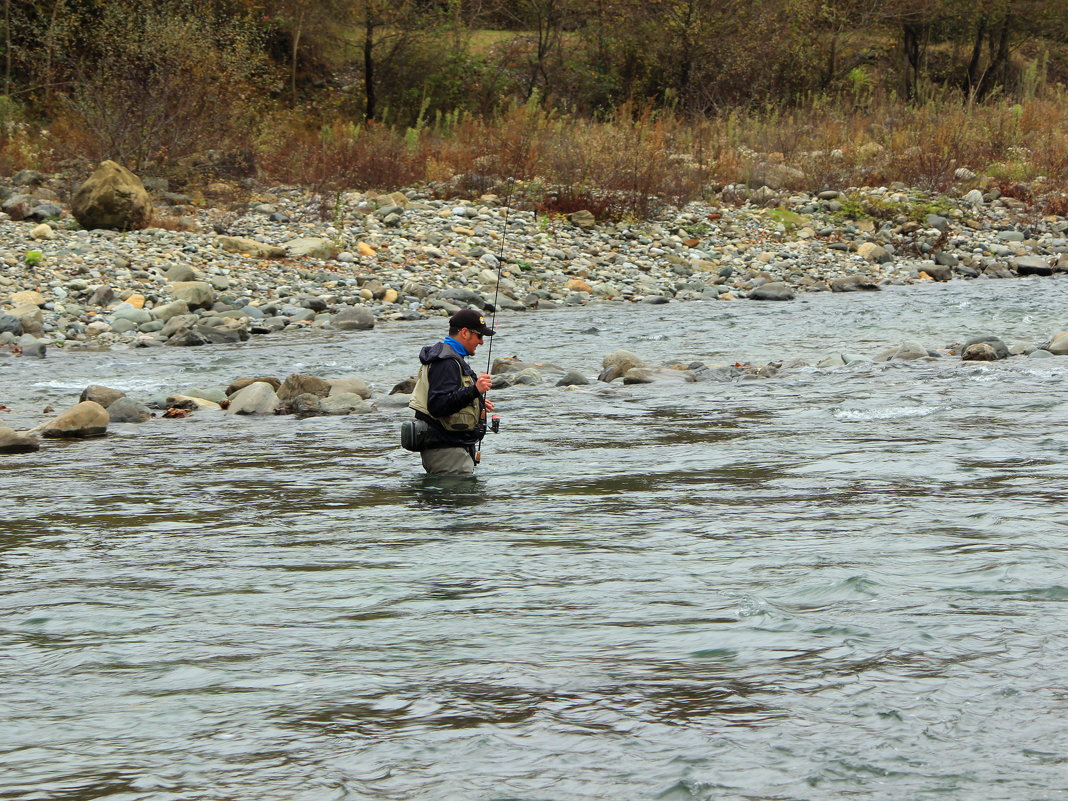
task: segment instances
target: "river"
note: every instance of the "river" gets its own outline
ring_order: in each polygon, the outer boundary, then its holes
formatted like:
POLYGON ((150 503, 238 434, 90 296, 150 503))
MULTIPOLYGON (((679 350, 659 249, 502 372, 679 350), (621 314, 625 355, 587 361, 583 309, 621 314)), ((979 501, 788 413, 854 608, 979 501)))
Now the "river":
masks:
MULTIPOLYGON (((38 454, 5 457, 0 552, 0 798, 30 801, 339 801, 343 799, 494 801, 925 799, 1030 801, 1068 798, 1068 550, 1068 358, 970 363, 947 359, 785 371, 776 377, 725 383, 516 387, 496 393, 503 431, 486 439, 477 479, 450 483, 422 478, 417 457, 397 447, 399 411, 331 418, 237 418, 213 413, 113 427, 107 438, 46 443, 38 454)), ((982 333, 1037 343, 1068 327, 1068 279, 1025 279, 901 287, 870 294, 810 294, 790 303, 617 304, 499 316, 495 356, 513 355, 597 374, 603 354, 626 347, 649 361, 755 362, 876 351, 910 338, 936 348, 982 333)), ((3 423, 34 425, 48 403, 62 409, 90 382, 124 389, 136 399, 256 375, 362 376, 382 394, 414 370, 416 350, 444 333, 441 320, 380 325, 374 332, 282 334, 227 347, 48 353, 46 360, 0 359, 3 423)))

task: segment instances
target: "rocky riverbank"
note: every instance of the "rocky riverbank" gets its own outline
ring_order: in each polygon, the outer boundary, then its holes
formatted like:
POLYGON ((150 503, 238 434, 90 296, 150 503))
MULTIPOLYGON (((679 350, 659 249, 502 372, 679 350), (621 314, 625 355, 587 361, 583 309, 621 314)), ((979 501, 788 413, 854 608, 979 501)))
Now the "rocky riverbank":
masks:
MULTIPOLYGON (((889 283, 1007 278, 1068 272, 1068 219, 1037 215, 1015 199, 973 189, 956 196, 935 196, 897 186, 793 195, 728 185, 714 201, 669 210, 649 221, 599 222, 587 213, 547 217, 506 207, 498 196, 486 195, 476 200, 438 200, 418 190, 382 194, 349 192, 338 197, 324 222, 321 200, 302 188, 265 188, 237 203, 210 205, 168 190, 165 182, 148 182, 160 226, 126 232, 80 229, 46 175, 20 172, 1 192, 5 219, 0 224, 0 347, 27 355, 44 355, 48 347, 153 347, 235 342, 285 329, 317 327, 358 330, 383 322, 446 315, 465 305, 518 311, 606 302, 790 300, 802 292, 874 290, 889 283)), ((217 197, 237 188, 215 186, 217 197)))

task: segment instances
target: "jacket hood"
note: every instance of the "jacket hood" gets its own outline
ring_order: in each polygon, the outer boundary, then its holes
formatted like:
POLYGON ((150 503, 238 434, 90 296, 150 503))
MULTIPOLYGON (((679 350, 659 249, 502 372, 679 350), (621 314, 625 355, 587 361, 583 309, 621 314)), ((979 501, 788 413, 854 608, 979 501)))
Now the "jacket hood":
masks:
POLYGON ((434 344, 425 346, 420 350, 419 357, 421 363, 425 364, 429 364, 434 361, 444 359, 456 359, 461 358, 450 346, 443 342, 439 342, 434 344))

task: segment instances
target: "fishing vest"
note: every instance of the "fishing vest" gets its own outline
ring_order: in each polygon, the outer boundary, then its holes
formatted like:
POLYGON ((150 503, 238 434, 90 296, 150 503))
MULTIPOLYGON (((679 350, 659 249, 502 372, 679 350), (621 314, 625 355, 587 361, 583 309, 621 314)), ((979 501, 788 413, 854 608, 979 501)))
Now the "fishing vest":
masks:
MULTIPOLYGON (((445 417, 433 417, 430 413, 428 407, 429 381, 428 376, 429 364, 421 364, 416 382, 409 405, 409 408, 423 413, 435 420, 446 430, 452 432, 468 432, 476 430, 481 422, 482 414, 480 400, 477 394, 470 404, 445 417)), ((452 359, 460 373, 461 384, 465 387, 474 386, 476 380, 464 372, 458 359, 452 359)))

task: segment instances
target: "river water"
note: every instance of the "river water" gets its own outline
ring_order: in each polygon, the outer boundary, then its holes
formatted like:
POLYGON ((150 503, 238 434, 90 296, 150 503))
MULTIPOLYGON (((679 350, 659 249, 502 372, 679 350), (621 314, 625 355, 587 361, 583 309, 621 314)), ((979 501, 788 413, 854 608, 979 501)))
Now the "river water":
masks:
MULTIPOLYGON (((477 479, 448 483, 421 478, 418 457, 397 448, 398 409, 357 417, 249 419, 208 413, 113 428, 106 438, 49 443, 37 454, 4 457, 0 562, 0 798, 60 801, 144 799, 530 801, 741 799, 1063 799, 1068 797, 1068 551, 1068 359, 968 363, 946 360, 783 371, 778 377, 726 383, 520 387, 495 393, 503 433, 487 439, 477 479)), ((617 305, 502 315, 495 352, 597 373, 602 355, 623 346, 652 361, 738 362, 875 351, 910 338, 934 348, 981 333, 1036 342, 1068 327, 1068 280, 1027 279, 892 288, 880 293, 806 295, 796 302, 617 305)), ((46 360, 0 359, 3 421, 15 427, 36 424, 46 403, 62 409, 90 382, 117 387, 138 398, 255 375, 364 376, 382 393, 414 370, 416 349, 444 333, 435 320, 379 326, 374 332, 280 334, 232 347, 51 353, 46 360)))

